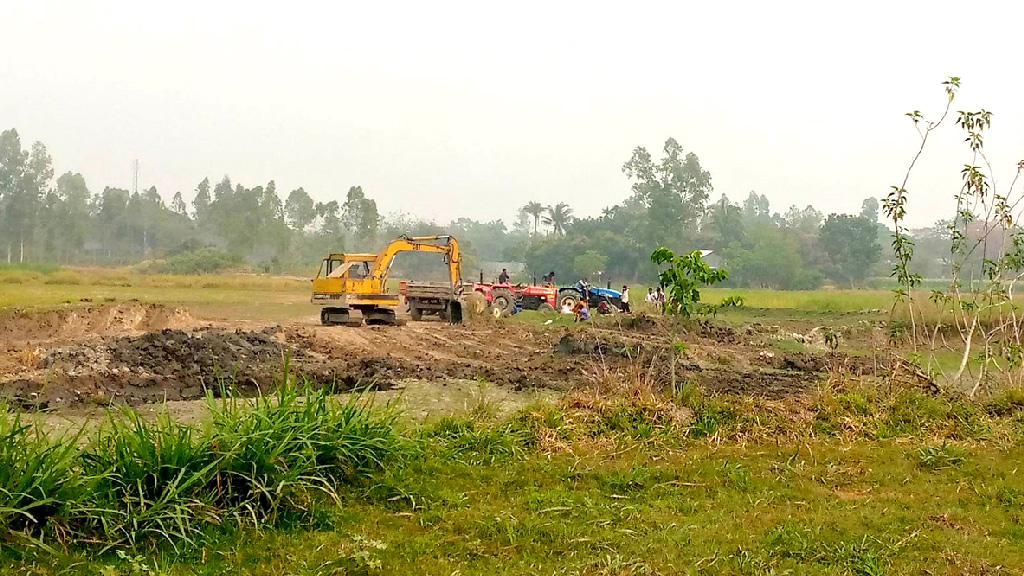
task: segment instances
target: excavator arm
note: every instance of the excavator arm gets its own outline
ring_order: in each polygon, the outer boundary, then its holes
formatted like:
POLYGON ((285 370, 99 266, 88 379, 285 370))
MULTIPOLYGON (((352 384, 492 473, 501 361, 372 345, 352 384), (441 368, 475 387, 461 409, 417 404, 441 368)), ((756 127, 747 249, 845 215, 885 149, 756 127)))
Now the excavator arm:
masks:
POLYGON ((378 282, 382 292, 386 290, 387 278, 396 256, 402 252, 432 252, 445 254, 449 270, 450 282, 454 291, 461 291, 462 284, 461 271, 461 259, 458 242, 453 236, 423 236, 421 237, 403 237, 395 240, 382 250, 374 262, 371 273, 373 279, 378 282))

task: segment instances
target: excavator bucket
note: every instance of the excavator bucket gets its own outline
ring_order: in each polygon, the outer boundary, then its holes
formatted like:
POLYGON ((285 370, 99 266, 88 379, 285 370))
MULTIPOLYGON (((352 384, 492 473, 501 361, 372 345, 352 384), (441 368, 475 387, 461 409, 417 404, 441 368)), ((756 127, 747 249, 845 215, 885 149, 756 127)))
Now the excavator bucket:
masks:
POLYGON ((448 311, 447 316, 451 323, 451 324, 456 325, 463 323, 463 318, 462 303, 457 300, 452 300, 448 302, 448 311))

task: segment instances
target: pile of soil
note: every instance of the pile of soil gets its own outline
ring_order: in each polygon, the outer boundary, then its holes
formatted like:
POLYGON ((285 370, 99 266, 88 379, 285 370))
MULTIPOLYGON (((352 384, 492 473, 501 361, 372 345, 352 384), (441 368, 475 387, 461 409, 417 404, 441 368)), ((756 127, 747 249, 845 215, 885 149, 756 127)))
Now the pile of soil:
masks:
POLYGON ((12 347, 51 342, 69 342, 92 337, 133 334, 166 328, 188 329, 200 325, 185 308, 135 302, 77 305, 42 311, 13 310, 0 313, 0 345, 12 347))
POLYGON ((35 369, 1 385, 0 392, 11 403, 36 408, 82 402, 104 403, 117 399, 131 404, 168 399, 173 400, 201 397, 207 387, 217 390, 222 386, 238 389, 268 387, 280 379, 286 358, 295 357, 301 365, 305 353, 283 343, 274 336, 279 330, 272 328, 259 332, 232 331, 206 329, 190 332, 174 329, 165 329, 136 336, 107 337, 98 343, 88 343, 55 348, 41 355, 35 369))
POLYGON ((560 330, 511 322, 484 322, 458 326, 420 321, 403 326, 323 327, 312 321, 256 331, 198 326, 187 311, 161 306, 130 303, 0 317, 0 359, 0 397, 12 403, 33 408, 116 401, 136 403, 197 398, 224 385, 245 394, 271 390, 281 379, 287 361, 291 377, 344 389, 367 386, 384 389, 405 378, 441 382, 458 379, 485 381, 518 389, 541 388, 565 390, 603 378, 630 378, 641 368, 652 381, 669 386, 670 362, 677 361, 676 373, 716 391, 775 398, 808 393, 835 366, 867 375, 886 368, 878 359, 837 354, 818 346, 818 330, 804 335, 770 326, 752 325, 734 327, 707 320, 670 328, 663 316, 625 317, 615 324, 586 324, 560 330), (796 340, 808 348, 804 351, 784 352, 774 345, 781 339, 796 340))

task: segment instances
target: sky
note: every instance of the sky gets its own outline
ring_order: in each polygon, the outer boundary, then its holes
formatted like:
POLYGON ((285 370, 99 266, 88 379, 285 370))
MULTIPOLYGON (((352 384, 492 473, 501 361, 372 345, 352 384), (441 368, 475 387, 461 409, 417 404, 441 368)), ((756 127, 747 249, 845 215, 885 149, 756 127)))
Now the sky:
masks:
MULTIPOLYGON (((947 103, 940 83, 953 74, 963 79, 953 110, 993 110, 993 125, 986 144, 1000 187, 1009 184, 1024 153, 1024 76, 1018 71, 1024 3, 1014 2, 629 2, 161 2, 0 0, 0 129, 17 128, 24 141, 46 143, 58 172, 82 172, 93 191, 131 185, 134 160, 140 161, 139 188, 155 186, 167 200, 178 190, 189 200, 203 177, 255 186, 274 179, 280 193, 302 186, 318 201, 343 200, 349 186, 360 185, 384 213, 404 212, 443 222, 459 216, 510 221, 525 202, 570 203, 578 216, 596 215, 630 195, 630 184, 620 169, 637 145, 657 154, 667 137, 673 137, 711 172, 715 195, 742 201, 752 190, 769 197, 774 211, 811 204, 824 212, 859 212, 863 198, 883 196, 903 179, 920 139, 904 113, 917 109, 928 117, 938 117, 947 103)), ((909 223, 922 227, 951 214, 961 166, 971 158, 952 119, 933 135, 909 182, 909 223)))

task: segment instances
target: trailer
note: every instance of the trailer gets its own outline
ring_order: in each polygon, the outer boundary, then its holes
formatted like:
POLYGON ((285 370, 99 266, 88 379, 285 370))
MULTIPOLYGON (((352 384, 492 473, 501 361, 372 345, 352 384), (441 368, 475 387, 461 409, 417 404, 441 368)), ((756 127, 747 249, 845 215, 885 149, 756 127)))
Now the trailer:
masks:
POLYGON ((420 321, 424 315, 435 315, 444 321, 452 318, 451 314, 453 307, 458 306, 460 294, 457 294, 450 284, 426 282, 403 281, 399 282, 399 292, 407 305, 410 316, 413 321, 420 321))

